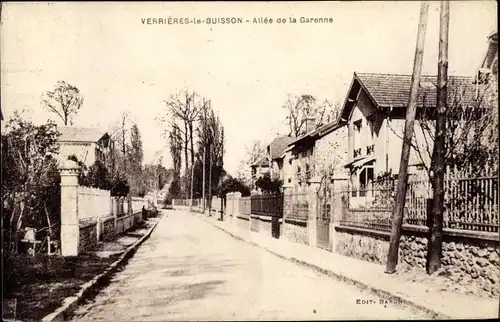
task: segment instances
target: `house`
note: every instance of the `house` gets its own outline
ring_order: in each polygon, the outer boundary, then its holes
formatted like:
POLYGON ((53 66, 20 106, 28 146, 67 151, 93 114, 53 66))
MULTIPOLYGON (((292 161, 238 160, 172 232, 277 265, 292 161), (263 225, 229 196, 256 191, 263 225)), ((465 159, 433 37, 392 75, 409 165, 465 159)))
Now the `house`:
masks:
MULTIPOLYGON (((347 123, 348 133, 348 160, 345 166, 349 171, 351 189, 355 190, 359 189, 359 194, 353 191, 352 197, 367 197, 364 190, 372 185, 375 178, 388 172, 397 173, 399 168, 406 112, 409 96, 411 80, 411 75, 380 74, 366 73, 354 73, 352 82, 341 110, 341 119, 347 123)), ((432 151, 432 140, 427 136, 422 117, 436 106, 437 90, 436 86, 437 76, 422 76, 418 94, 417 109, 417 118, 415 123, 413 144, 410 153, 409 166, 408 170, 410 174, 421 171, 424 165, 430 165, 430 154, 421 151, 432 151)), ((464 106, 474 103, 477 93, 477 88, 472 77, 454 76, 449 76, 448 91, 448 106, 458 103, 464 106)))
POLYGON ((283 171, 286 186, 291 188, 294 193, 305 193, 309 182, 314 178, 314 181, 328 180, 330 184, 334 178, 347 178, 347 171, 343 166, 347 158, 347 131, 346 122, 338 119, 310 131, 290 143, 288 147, 282 155, 284 162, 283 171))
POLYGON ((257 179, 261 177, 265 174, 270 172, 269 169, 269 160, 264 156, 256 162, 255 163, 251 165, 251 171, 252 189, 255 188, 255 183, 257 179))
POLYGON ((57 128, 61 135, 58 139, 59 147, 59 155, 61 160, 66 160, 70 155, 75 155, 79 161, 83 162, 87 166, 91 166, 97 160, 104 162, 106 153, 114 148, 114 143, 107 132, 104 132, 95 128, 88 128, 64 126, 57 128))
POLYGON ((283 166, 283 160, 280 158, 283 153, 291 142, 295 140, 295 138, 290 136, 277 136, 271 143, 267 145, 266 150, 266 156, 269 161, 269 171, 272 178, 284 179, 281 176, 281 170, 280 170, 283 166))
POLYGON ((476 76, 479 82, 483 83, 487 82, 489 76, 492 75, 498 80, 498 45, 497 32, 493 32, 488 38, 488 46, 484 58, 476 76))

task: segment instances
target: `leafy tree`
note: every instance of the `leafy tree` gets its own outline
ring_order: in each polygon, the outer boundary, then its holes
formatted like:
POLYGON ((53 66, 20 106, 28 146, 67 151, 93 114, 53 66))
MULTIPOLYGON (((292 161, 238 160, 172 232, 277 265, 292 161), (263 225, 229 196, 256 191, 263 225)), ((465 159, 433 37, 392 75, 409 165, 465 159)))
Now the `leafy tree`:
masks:
POLYGON ((243 197, 250 196, 250 188, 239 180, 235 178, 230 177, 223 181, 219 189, 219 197, 224 198, 225 198, 227 193, 232 192, 239 192, 241 193, 243 197))
POLYGON ((281 189, 283 184, 282 180, 276 179, 271 178, 270 174, 265 172, 264 176, 263 176, 258 179, 257 179, 255 184, 262 192, 272 194, 276 194, 281 192, 281 189))
POLYGON ((49 121, 45 124, 37 126, 23 119, 17 111, 9 120, 2 136, 2 209, 4 224, 4 241, 10 244, 10 251, 17 251, 18 230, 28 225, 35 228, 43 228, 59 221, 60 217, 58 208, 53 207, 58 205, 59 191, 59 178, 55 156, 58 152, 57 139, 59 135, 56 125, 49 121))
POLYGON ((72 117, 77 114, 83 103, 83 97, 78 88, 64 81, 58 81, 53 91, 46 91, 42 96, 42 104, 46 109, 55 114, 62 120, 64 125, 72 124, 72 117))

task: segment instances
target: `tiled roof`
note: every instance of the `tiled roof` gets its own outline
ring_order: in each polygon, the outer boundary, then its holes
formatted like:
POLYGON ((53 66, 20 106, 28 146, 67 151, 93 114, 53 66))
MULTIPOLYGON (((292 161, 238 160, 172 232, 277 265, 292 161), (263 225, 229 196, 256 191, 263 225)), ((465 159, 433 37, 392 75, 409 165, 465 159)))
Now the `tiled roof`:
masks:
POLYGON ((258 161, 251 165, 252 167, 255 166, 269 166, 269 163, 266 157, 262 157, 262 158, 258 160, 258 161))
POLYGON ((280 136, 276 138, 269 144, 269 145, 271 149, 271 159, 274 160, 279 158, 291 142, 295 141, 296 137, 284 136, 280 136))
POLYGON ((96 128, 88 128, 65 126, 61 126, 56 128, 61 134, 58 141, 69 142, 96 142, 103 137, 107 132, 100 130, 96 128))
MULTIPOLYGON (((393 108, 406 107, 408 103, 411 83, 411 75, 384 74, 362 73, 355 73, 354 76, 377 106, 378 107, 391 107, 393 108)), ((469 102, 475 99, 476 85, 473 84, 473 77, 457 76, 448 76, 448 101, 453 100, 460 96, 462 97, 462 102, 469 102)), ((435 106, 437 97, 437 76, 422 76, 421 79, 418 98, 418 106, 435 106)))

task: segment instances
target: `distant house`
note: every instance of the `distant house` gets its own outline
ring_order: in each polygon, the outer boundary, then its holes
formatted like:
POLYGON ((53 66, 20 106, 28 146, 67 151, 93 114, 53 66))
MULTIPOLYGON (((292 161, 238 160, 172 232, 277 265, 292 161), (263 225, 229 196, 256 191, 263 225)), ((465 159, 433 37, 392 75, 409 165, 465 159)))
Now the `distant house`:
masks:
MULTIPOLYGON (((397 173, 399 169, 406 111, 408 102, 411 80, 411 75, 378 74, 355 73, 341 112, 341 118, 348 123, 348 159, 345 166, 349 171, 351 187, 360 191, 361 197, 366 197, 365 190, 371 184, 377 176, 388 172, 397 173)), ((427 148, 432 151, 432 140, 425 139, 420 116, 424 106, 429 110, 435 108, 437 91, 436 84, 437 76, 422 76, 419 91, 417 106, 417 117, 414 130, 414 145, 419 146, 427 142, 427 148)), ((448 105, 454 104, 458 97, 464 108, 475 102, 477 88, 472 77, 450 76, 448 80, 448 105)), ((418 154, 416 149, 412 147, 410 152, 409 173, 419 172, 423 164, 430 165, 430 159, 428 154, 418 154)), ((360 196, 353 193, 352 197, 360 196)))
POLYGON ((283 159, 280 157, 287 148, 289 144, 295 140, 295 138, 290 136, 277 136, 271 143, 267 145, 266 150, 267 157, 269 164, 270 173, 273 178, 283 179, 281 175, 281 170, 283 166, 283 159))
POLYGON ((252 187, 250 188, 254 188, 256 180, 262 176, 266 173, 269 173, 269 163, 268 158, 264 156, 256 162, 255 163, 251 165, 251 169, 252 187))
POLYGON ((333 178, 347 178, 347 173, 343 166, 347 158, 347 132, 346 123, 339 118, 329 123, 312 130, 291 142, 283 155, 284 162, 283 171, 285 178, 285 185, 290 188, 296 193, 306 193, 307 185, 313 178, 316 180, 328 180, 329 184, 333 178))
POLYGON ((83 162, 85 165, 90 166, 97 160, 104 162, 106 152, 114 148, 114 143, 111 139, 108 133, 94 128, 86 128, 65 126, 57 128, 61 135, 58 140, 59 146, 59 155, 61 160, 66 160, 70 155, 75 155, 79 161, 83 162))

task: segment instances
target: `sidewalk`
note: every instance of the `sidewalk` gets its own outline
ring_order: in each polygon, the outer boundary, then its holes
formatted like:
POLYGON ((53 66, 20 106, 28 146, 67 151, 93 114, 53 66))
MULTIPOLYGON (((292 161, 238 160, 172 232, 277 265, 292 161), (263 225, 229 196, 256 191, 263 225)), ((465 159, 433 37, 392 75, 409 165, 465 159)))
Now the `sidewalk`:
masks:
POLYGON ((498 318, 499 304, 498 300, 478 297, 450 292, 430 290, 425 284, 404 281, 394 275, 384 274, 384 268, 380 265, 326 251, 321 249, 269 237, 242 229, 228 222, 222 222, 216 219, 215 216, 209 217, 205 215, 197 214, 206 221, 237 238, 262 248, 280 257, 309 266, 343 281, 374 292, 382 298, 391 301, 396 301, 421 310, 437 318, 445 319, 450 318, 464 319, 487 318, 498 318))

